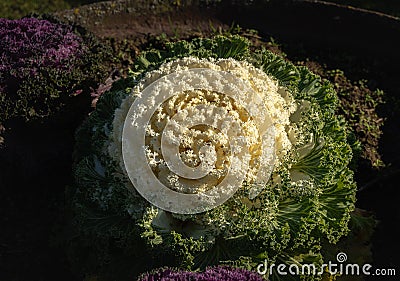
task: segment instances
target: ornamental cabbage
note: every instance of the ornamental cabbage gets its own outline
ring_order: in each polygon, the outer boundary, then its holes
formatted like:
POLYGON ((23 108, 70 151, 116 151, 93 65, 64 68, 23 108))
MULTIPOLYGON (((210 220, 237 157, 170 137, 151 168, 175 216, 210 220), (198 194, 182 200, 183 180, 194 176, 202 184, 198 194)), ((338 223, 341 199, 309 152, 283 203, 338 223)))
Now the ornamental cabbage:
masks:
MULTIPOLYGON (((348 167, 352 157, 352 150, 347 141, 346 121, 334 114, 338 99, 331 85, 312 73, 306 67, 297 67, 265 49, 250 51, 250 42, 239 36, 224 37, 219 36, 212 39, 197 39, 168 44, 164 50, 150 50, 142 54, 132 67, 131 76, 115 83, 112 89, 100 97, 95 110, 77 132, 75 156, 75 186, 69 190, 74 217, 73 225, 77 232, 71 243, 71 256, 87 272, 95 272, 108 263, 107 271, 122 260, 127 264, 132 275, 161 266, 172 266, 192 270, 218 264, 252 267, 265 260, 269 263, 322 263, 324 259, 321 248, 325 243, 335 243, 348 232, 350 213, 354 208, 356 187, 353 181, 353 173, 348 167), (92 261, 81 255, 86 250, 96 253, 92 261)), ((305 276, 311 280, 321 276, 305 276)))
POLYGON ((263 281, 264 279, 257 273, 242 269, 227 267, 217 266, 219 267, 212 267, 208 268, 203 272, 197 272, 179 271, 167 268, 150 273, 143 274, 137 281, 171 281, 180 280, 203 281, 222 281, 220 280, 229 281, 263 281))
POLYGON ((91 86, 95 86, 105 73, 105 68, 101 65, 106 59, 108 50, 100 44, 98 40, 81 28, 61 23, 47 15, 46 19, 30 18, 24 18, 16 20, 0 19, 0 124, 12 118, 18 117, 26 121, 49 116, 58 112, 67 105, 71 96, 89 90, 91 86))

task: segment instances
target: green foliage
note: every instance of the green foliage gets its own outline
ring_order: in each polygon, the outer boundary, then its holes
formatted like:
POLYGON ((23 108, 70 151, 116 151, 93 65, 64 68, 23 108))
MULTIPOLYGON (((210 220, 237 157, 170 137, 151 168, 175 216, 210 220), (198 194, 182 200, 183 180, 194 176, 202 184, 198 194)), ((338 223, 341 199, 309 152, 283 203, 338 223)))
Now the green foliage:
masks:
POLYGON ((338 108, 338 112, 344 116, 349 124, 354 130, 353 135, 364 145, 358 149, 358 154, 363 158, 369 161, 374 168, 384 167, 384 164, 378 151, 379 141, 382 134, 382 128, 384 119, 379 116, 377 112, 378 108, 384 103, 384 92, 378 89, 371 91, 366 85, 367 81, 362 80, 355 83, 350 82, 345 76, 342 70, 334 70, 326 72, 327 79, 331 80, 340 98, 341 102, 338 108))
MULTIPOLYGON (((163 50, 150 50, 143 53, 134 63, 130 77, 114 84, 112 89, 100 97, 96 109, 77 132, 77 145, 75 153, 75 175, 76 181, 72 203, 74 215, 73 225, 78 234, 71 240, 71 259, 77 264, 85 265, 84 272, 96 272, 101 269, 116 272, 111 266, 106 268, 107 260, 114 260, 118 257, 140 258, 147 267, 136 268, 136 275, 150 267, 171 265, 193 270, 212 264, 229 264, 244 267, 252 267, 265 260, 270 262, 300 263, 310 261, 320 264, 324 257, 321 253, 322 241, 333 244, 347 234, 350 214, 354 207, 356 189, 351 171, 348 167, 352 157, 351 147, 347 142, 347 131, 345 122, 334 115, 338 101, 332 86, 305 68, 298 67, 265 50, 251 52, 249 41, 239 36, 218 36, 212 39, 199 38, 189 42, 167 43, 163 50), (111 141, 113 113, 147 71, 157 69, 162 63, 188 56, 207 58, 234 58, 238 60, 245 60, 262 69, 290 91, 298 102, 305 105, 293 122, 301 134, 312 137, 298 144, 275 175, 282 180, 279 188, 269 182, 256 198, 246 200, 248 192, 245 185, 225 204, 199 215, 183 216, 174 215, 157 209, 136 193, 129 191, 130 182, 107 150, 111 141), (81 247, 95 252, 96 260, 88 259, 81 247), (303 182, 292 180, 295 174, 307 180, 303 182), (198 221, 210 221, 213 227, 199 224, 198 221), (163 226, 156 221, 167 222, 168 227, 163 226), (235 214, 234 219, 226 214, 235 214)), ((319 276, 303 276, 304 279, 313 279, 319 276)))

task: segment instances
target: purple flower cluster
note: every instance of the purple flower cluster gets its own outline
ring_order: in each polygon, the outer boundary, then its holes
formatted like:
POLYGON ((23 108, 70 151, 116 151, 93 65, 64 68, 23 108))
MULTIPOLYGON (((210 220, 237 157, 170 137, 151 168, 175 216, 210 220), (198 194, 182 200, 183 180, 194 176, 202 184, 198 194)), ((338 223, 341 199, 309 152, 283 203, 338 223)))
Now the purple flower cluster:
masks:
POLYGON ((22 78, 28 75, 35 75, 39 68, 51 66, 62 69, 69 68, 68 60, 73 57, 78 57, 83 54, 83 50, 81 46, 82 40, 78 35, 74 34, 69 26, 52 23, 46 20, 42 20, 34 18, 26 18, 15 20, 4 19, 0 18, 0 71, 3 77, 8 73, 15 77, 22 78))
POLYGON ((176 271, 171 269, 163 269, 153 273, 149 273, 144 275, 137 280, 140 281, 265 281, 259 274, 244 269, 222 266, 217 267, 210 267, 205 270, 206 271, 200 272, 176 271))

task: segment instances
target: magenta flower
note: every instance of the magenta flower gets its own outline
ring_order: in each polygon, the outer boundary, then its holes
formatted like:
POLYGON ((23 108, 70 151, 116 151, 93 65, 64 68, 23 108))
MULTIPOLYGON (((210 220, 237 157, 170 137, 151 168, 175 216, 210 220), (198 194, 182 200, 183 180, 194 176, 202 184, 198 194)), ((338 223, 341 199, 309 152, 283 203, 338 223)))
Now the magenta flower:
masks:
POLYGON ((265 281, 258 273, 253 272, 243 269, 224 266, 219 266, 217 267, 208 267, 205 271, 201 272, 177 271, 168 268, 159 270, 155 272, 142 275, 137 281, 265 281))
POLYGON ((2 50, 0 54, 0 72, 5 72, 17 77, 22 77, 26 74, 35 75, 38 68, 49 66, 57 67, 61 69, 66 69, 68 64, 66 62, 72 57, 78 57, 82 55, 84 51, 81 46, 82 40, 80 37, 73 33, 71 27, 64 25, 52 23, 46 20, 42 20, 34 18, 25 18, 17 20, 12 20, 0 18, 0 50, 2 50))

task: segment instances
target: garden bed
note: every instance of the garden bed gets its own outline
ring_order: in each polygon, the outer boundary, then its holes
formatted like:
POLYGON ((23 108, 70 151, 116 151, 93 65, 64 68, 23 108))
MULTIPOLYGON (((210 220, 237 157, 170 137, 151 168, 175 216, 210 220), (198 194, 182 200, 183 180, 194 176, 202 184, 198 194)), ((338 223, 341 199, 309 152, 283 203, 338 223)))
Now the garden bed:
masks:
MULTIPOLYGON (((216 5, 194 4, 182 5, 177 1, 173 4, 164 4, 160 1, 150 5, 147 1, 116 1, 89 5, 55 14, 60 19, 80 24, 100 37, 104 43, 112 47, 117 60, 107 62, 110 73, 118 69, 119 76, 125 76, 128 67, 142 50, 149 47, 162 48, 166 42, 197 37, 207 37, 217 34, 238 33, 247 37, 257 46, 263 46, 277 53, 285 54, 289 60, 306 65, 318 74, 334 83, 349 107, 361 105, 353 114, 365 114, 365 118, 373 121, 367 128, 357 118, 353 120, 353 127, 359 133, 363 142, 370 150, 365 150, 356 173, 356 177, 359 189, 357 206, 374 213, 380 222, 373 237, 372 246, 374 265, 388 268, 397 266, 394 246, 399 233, 393 225, 400 220, 395 201, 395 178, 400 172, 399 150, 400 136, 399 96, 400 88, 397 82, 396 69, 400 62, 397 51, 400 47, 393 39, 400 36, 400 22, 391 16, 314 1, 289 1, 247 5, 231 5, 226 1, 216 5), (384 90, 386 104, 375 107, 381 97, 377 89, 384 90), (359 96, 372 98, 371 104, 362 102, 359 96), (378 132, 385 119, 382 137, 378 132), (364 78, 368 81, 360 83, 364 78)), ((10 280, 25 280, 28 275, 43 279, 55 278, 69 280, 73 278, 63 251, 63 240, 69 235, 61 231, 64 219, 64 188, 71 183, 72 152, 74 144, 73 133, 91 108, 88 102, 83 100, 80 107, 67 109, 76 111, 74 118, 60 125, 51 120, 38 121, 28 124, 18 121, 14 121, 5 126, 4 143, 1 149, 1 185, 6 187, 1 190, 2 204, 7 213, 2 219, 7 230, 3 232, 1 249, 2 273, 10 280)), ((348 110, 342 114, 348 113, 347 119, 353 118, 348 110)))

